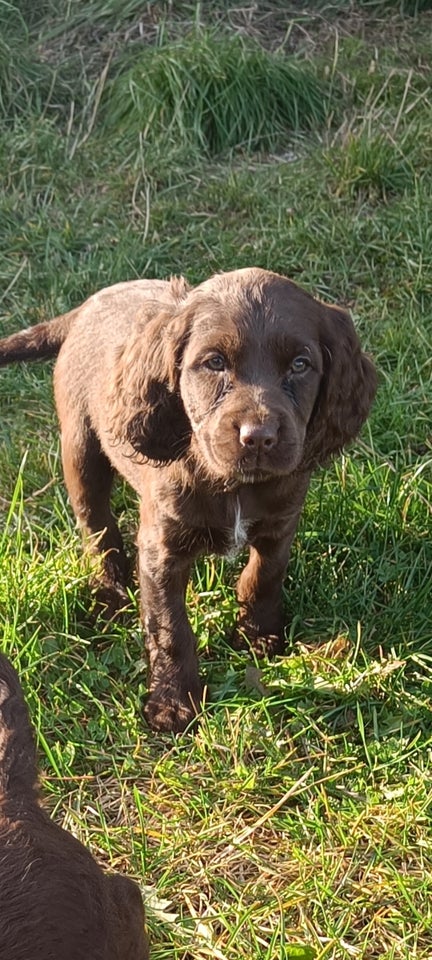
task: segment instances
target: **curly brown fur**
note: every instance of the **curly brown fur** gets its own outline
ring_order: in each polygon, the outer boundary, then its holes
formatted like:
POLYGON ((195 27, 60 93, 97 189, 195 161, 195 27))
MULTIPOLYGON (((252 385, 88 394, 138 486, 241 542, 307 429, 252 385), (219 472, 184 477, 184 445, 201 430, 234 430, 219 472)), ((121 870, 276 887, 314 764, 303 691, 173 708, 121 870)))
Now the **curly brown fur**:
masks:
MULTIPOLYGON (((313 470, 355 438, 367 416, 377 387, 374 365, 363 352, 348 312, 318 301, 286 278, 255 267, 216 275, 192 290, 181 277, 169 282, 139 280, 104 289, 64 318, 54 320, 52 342, 63 340, 53 379, 61 428, 64 474, 71 502, 79 522, 103 556, 103 586, 112 596, 124 597, 127 566, 121 537, 108 503, 115 470, 125 477, 140 496, 139 560, 142 610, 150 669, 147 719, 157 729, 181 730, 193 719, 201 698, 195 642, 185 611, 185 593, 192 562, 204 552, 226 553, 249 545, 250 557, 236 587, 240 606, 237 640, 246 640, 260 655, 283 650, 282 584, 292 541, 313 470)), ((0 363, 51 354, 47 340, 47 323, 0 342, 0 363)))
POLYGON ((0 654, 0 955, 7 960, 135 960, 148 960, 148 941, 144 929, 144 911, 139 887, 132 880, 122 875, 106 875, 81 843, 54 823, 39 804, 34 740, 26 707, 16 672, 4 655, 0 654))

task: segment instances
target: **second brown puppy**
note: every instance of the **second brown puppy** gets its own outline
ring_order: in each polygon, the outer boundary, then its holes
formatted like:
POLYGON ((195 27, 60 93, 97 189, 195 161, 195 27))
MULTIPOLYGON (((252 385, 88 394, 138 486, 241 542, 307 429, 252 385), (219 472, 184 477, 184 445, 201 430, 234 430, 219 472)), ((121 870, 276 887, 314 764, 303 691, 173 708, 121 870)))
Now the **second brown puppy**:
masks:
POLYGON ((69 313, 0 341, 0 364, 59 355, 55 371, 55 394, 61 429, 64 475, 72 506, 84 531, 96 539, 102 556, 105 597, 122 600, 127 580, 127 564, 121 537, 109 505, 114 469, 140 494, 139 563, 142 611, 150 668, 147 718, 154 729, 181 730, 191 721, 202 697, 194 639, 185 610, 185 593, 193 559, 206 552, 229 553, 249 545, 249 559, 236 588, 240 606, 238 638, 245 637, 259 655, 283 651, 282 585, 291 545, 313 470, 355 437, 367 417, 376 389, 375 368, 362 349, 348 312, 318 301, 284 277, 256 267, 216 275, 192 290, 182 278, 167 282, 139 280, 106 288, 69 313))
POLYGON ((17 675, 5 656, 0 653, 0 957, 4 960, 148 960, 148 945, 144 927, 144 911, 139 886, 126 876, 104 874, 87 849, 76 839, 53 822, 39 804, 34 737, 17 675))

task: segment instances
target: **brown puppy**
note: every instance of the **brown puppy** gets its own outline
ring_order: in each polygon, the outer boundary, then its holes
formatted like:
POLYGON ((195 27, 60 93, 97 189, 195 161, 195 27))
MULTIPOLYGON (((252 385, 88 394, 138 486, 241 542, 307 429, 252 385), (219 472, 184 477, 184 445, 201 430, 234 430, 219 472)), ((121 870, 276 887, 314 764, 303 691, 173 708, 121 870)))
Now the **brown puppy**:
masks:
POLYGON ((144 911, 139 888, 133 881, 122 875, 105 875, 83 845, 51 820, 39 804, 34 740, 26 707, 17 675, 5 656, 0 653, 0 957, 4 960, 147 960, 149 954, 144 925, 144 911))
POLYGON ((191 290, 182 278, 168 282, 139 280, 116 285, 98 293, 70 313, 0 341, 0 363, 54 356, 60 351, 55 371, 55 393, 61 429, 64 475, 73 509, 86 534, 97 535, 104 559, 103 581, 109 594, 124 595, 127 567, 122 540, 108 503, 115 468, 140 495, 139 561, 142 610, 150 667, 147 719, 155 729, 182 730, 193 717, 201 696, 195 641, 185 611, 185 592, 193 559, 205 552, 229 553, 248 545, 251 555, 236 587, 240 606, 238 638, 245 637, 259 654, 283 651, 283 623, 281 588, 292 541, 313 470, 356 436, 370 409, 377 383, 373 363, 364 355, 348 312, 318 301, 284 277, 255 267, 217 275, 191 290))

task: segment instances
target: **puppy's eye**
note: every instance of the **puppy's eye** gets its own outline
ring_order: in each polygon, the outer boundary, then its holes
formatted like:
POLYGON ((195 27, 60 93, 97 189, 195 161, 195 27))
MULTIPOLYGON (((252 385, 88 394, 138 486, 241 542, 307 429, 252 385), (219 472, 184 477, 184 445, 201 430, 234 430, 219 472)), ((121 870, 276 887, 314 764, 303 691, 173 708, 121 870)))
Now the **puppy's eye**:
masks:
POLYGON ((293 359, 291 366, 291 371, 294 373, 303 373, 311 365, 308 357, 302 356, 298 356, 293 359))
POLYGON ((207 359, 204 365, 209 369, 216 372, 224 371, 226 367, 226 362, 223 356, 218 354, 215 354, 207 359))

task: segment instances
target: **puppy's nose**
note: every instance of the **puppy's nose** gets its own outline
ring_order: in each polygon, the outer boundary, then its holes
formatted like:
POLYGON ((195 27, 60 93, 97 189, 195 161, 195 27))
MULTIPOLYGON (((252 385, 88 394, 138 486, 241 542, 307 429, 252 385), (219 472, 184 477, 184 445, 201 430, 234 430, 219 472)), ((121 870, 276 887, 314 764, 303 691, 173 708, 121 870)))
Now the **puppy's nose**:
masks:
POLYGON ((241 445, 251 450, 258 450, 262 449, 266 451, 274 447, 277 442, 277 425, 267 422, 259 424, 244 423, 240 427, 239 436, 241 445))

